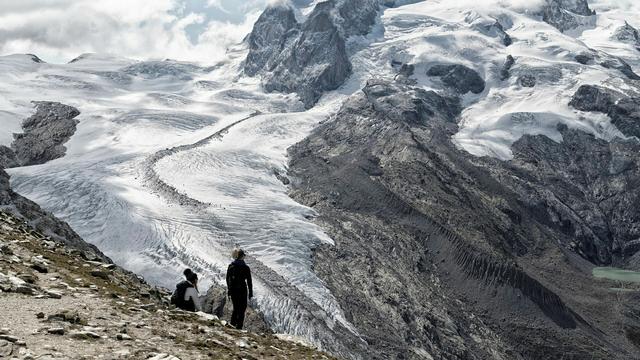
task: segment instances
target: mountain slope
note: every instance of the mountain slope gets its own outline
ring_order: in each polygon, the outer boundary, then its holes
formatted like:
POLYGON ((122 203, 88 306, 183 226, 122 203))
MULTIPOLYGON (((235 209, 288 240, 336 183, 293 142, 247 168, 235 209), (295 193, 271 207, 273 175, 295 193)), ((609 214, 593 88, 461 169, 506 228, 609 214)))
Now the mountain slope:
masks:
POLYGON ((267 358, 286 359, 329 359, 330 357, 298 343, 282 340, 271 334, 258 334, 239 331, 228 327, 214 316, 201 313, 196 314, 170 308, 167 303, 169 291, 149 285, 138 277, 112 264, 89 259, 75 247, 46 240, 43 235, 8 213, 0 212, 0 304, 0 319, 4 327, 0 333, 0 357, 27 358, 54 358, 77 359, 102 357, 108 354, 109 358, 192 359, 236 359, 240 357, 250 359, 267 358))
MULTIPOLYGON (((320 212, 319 222, 336 241, 336 246, 323 246, 315 251, 315 268, 372 347, 379 349, 382 357, 420 358, 425 351, 435 358, 460 359, 502 358, 515 359, 559 358, 569 353, 576 358, 633 358, 638 352, 633 339, 616 336, 615 328, 635 329, 640 325, 633 316, 605 305, 614 300, 622 307, 635 308, 635 295, 614 294, 607 291, 611 284, 592 282, 589 263, 570 252, 574 251, 598 264, 597 254, 607 254, 610 249, 592 234, 596 221, 573 215, 587 207, 573 198, 572 179, 563 184, 556 179, 591 170, 573 159, 576 146, 585 158, 606 157, 606 143, 580 131, 560 129, 566 142, 559 145, 543 136, 526 136, 514 144, 515 160, 507 162, 475 157, 456 149, 451 140, 459 107, 454 100, 403 85, 371 80, 360 94, 354 95, 332 119, 291 150, 295 198, 320 212), (562 176, 560 168, 571 174, 562 176)), ((606 213, 613 217, 637 217, 635 210, 639 188, 634 186, 617 194, 623 199, 606 213)), ((637 141, 612 143, 613 152, 636 153, 637 141)), ((596 182, 598 190, 619 184, 621 180, 602 178, 596 182)), ((637 173, 622 175, 633 184, 637 182, 637 173)), ((624 232, 624 224, 615 228, 624 232)), ((607 170, 607 162, 599 164, 607 170)))

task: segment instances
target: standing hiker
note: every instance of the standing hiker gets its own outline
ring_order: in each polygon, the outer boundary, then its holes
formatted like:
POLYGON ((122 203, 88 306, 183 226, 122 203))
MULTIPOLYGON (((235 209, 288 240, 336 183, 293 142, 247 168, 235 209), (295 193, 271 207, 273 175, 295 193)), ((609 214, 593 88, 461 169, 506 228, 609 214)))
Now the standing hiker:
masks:
POLYGON ((177 307, 184 310, 193 312, 197 311, 201 311, 201 307, 197 285, 198 277, 191 269, 186 269, 183 273, 187 279, 177 284, 176 289, 172 295, 171 299, 171 303, 177 307))
POLYGON ((229 265, 226 276, 226 280, 228 292, 228 296, 230 297, 233 304, 233 309, 230 324, 240 330, 243 328, 245 313, 247 307, 248 299, 253 298, 253 293, 251 275, 250 269, 244 261, 245 255, 244 251, 240 249, 234 249, 232 255, 234 261, 229 265))

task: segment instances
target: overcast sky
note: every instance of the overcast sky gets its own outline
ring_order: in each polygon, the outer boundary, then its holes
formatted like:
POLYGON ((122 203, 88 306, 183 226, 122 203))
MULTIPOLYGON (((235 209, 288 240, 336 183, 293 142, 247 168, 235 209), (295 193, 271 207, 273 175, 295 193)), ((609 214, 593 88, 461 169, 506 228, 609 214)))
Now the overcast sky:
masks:
POLYGON ((0 55, 19 53, 32 53, 49 62, 66 62, 83 53, 91 52, 106 53, 141 59, 152 58, 169 58, 210 63, 222 58, 226 47, 240 41, 250 31, 254 21, 269 0, 0 0, 0 55))

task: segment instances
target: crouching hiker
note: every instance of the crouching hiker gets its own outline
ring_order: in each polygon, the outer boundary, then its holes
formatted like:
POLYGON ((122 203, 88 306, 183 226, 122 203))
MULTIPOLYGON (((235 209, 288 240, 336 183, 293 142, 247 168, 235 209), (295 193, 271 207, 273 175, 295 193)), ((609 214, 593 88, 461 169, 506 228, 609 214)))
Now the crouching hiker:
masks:
POLYGON ((251 275, 250 269, 244 261, 245 255, 244 251, 240 249, 235 249, 232 254, 234 261, 229 265, 226 276, 226 280, 228 291, 228 295, 231 299, 233 305, 233 309, 230 324, 239 330, 243 328, 245 313, 249 299, 253 297, 253 293, 251 275))
POLYGON ((197 289, 198 276, 190 269, 186 269, 183 273, 187 279, 177 284, 176 289, 172 295, 170 303, 183 310, 193 312, 202 310, 200 303, 198 288, 197 289))

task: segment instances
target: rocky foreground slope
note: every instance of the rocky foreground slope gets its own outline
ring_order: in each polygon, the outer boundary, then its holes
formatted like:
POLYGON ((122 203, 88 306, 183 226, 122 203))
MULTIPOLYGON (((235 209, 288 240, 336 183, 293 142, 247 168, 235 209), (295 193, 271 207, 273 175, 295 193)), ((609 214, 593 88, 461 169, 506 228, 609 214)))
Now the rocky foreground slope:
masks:
POLYGON ((54 241, 34 229, 22 220, 5 211, 0 213, 0 358, 33 359, 250 359, 329 359, 330 357, 304 345, 283 340, 270 333, 254 333, 232 329, 215 316, 202 313, 194 314, 170 308, 167 303, 168 290, 148 285, 140 278, 86 251, 54 241))

